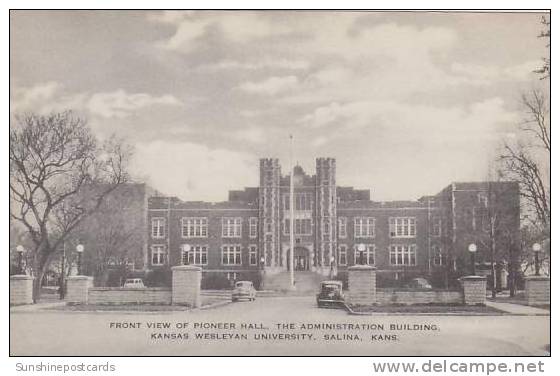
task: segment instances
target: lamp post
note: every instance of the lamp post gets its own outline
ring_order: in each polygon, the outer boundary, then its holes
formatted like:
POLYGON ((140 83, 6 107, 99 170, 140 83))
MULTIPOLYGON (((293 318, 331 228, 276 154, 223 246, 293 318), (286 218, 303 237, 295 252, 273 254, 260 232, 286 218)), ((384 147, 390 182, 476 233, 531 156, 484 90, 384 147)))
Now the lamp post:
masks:
POLYGON ((25 251, 25 249, 22 245, 18 245, 16 248, 18 255, 18 269, 17 273, 20 274, 25 274, 23 268, 23 255, 25 251))
POLYGON ((261 275, 260 280, 260 289, 263 290, 264 288, 264 283, 265 265, 265 259, 266 258, 262 257, 260 259, 260 271, 261 275))
POLYGON ((535 273, 536 276, 540 276, 540 269, 539 252, 540 252, 542 248, 540 244, 540 243, 535 242, 532 246, 532 250, 534 251, 535 273))
POLYGON ((81 274, 82 254, 84 250, 84 246, 82 244, 78 244, 76 247, 76 251, 78 254, 77 271, 77 275, 81 275, 81 274))
POLYGON ((364 253, 366 249, 366 248, 365 244, 362 243, 357 246, 357 247, 359 254, 359 264, 361 265, 365 265, 364 260, 364 253))
POLYGON ((330 279, 333 279, 334 277, 334 267, 335 259, 332 255, 331 257, 330 260, 330 279))
POLYGON ((471 254, 472 273, 472 275, 476 275, 475 260, 475 254, 477 250, 477 248, 476 244, 472 243, 468 245, 468 250, 471 254))
MULTIPOLYGON (((183 260, 182 260, 184 265, 188 265, 190 264, 189 259, 189 253, 191 248, 189 244, 185 244, 182 246, 182 250, 185 255, 186 253, 186 261, 185 263, 184 259, 185 261, 184 256, 183 254, 183 260)), ((196 260, 193 260, 194 262, 196 264, 196 260)))

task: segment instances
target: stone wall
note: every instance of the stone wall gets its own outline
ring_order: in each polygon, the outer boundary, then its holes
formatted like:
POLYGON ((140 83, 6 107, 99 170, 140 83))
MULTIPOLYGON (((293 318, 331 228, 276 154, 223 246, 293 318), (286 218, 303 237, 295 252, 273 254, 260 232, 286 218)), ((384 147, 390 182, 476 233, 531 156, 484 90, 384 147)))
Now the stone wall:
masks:
POLYGON ((10 278, 10 305, 16 305, 33 304, 33 277, 26 275, 11 275, 10 278))
POLYGON ((550 278, 545 276, 530 276, 526 277, 525 284, 525 293, 528 305, 532 306, 545 305, 550 305, 550 278))
POLYGON ((67 291, 65 296, 65 300, 67 304, 88 304, 88 291, 93 285, 93 277, 79 275, 77 276, 69 276, 67 279, 67 291))
POLYGON ((200 292, 202 269, 199 267, 187 265, 179 266, 172 267, 172 304, 177 305, 183 305, 195 308, 201 307, 201 301, 200 292))
POLYGON ((439 290, 387 289, 377 289, 376 294, 376 302, 381 305, 402 304, 459 304, 463 303, 463 294, 459 291, 439 290))
POLYGON ((476 276, 467 276, 460 278, 463 286, 463 290, 464 304, 469 305, 484 305, 486 302, 486 277, 476 276))
POLYGON ((88 292, 88 304, 118 305, 123 304, 157 304, 166 305, 171 304, 171 289, 167 288, 145 288, 141 289, 125 288, 99 288, 90 288, 88 292))

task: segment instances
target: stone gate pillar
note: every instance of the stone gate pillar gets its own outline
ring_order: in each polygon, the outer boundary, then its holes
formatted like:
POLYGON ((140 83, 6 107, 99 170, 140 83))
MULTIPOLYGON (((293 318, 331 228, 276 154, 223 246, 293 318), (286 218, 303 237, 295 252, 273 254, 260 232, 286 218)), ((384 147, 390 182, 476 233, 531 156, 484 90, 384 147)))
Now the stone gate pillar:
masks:
POLYGON ((528 305, 532 306, 541 305, 545 305, 550 304, 550 278, 546 276, 538 276, 529 276, 525 278, 525 289, 526 297, 528 305))
POLYGON ((33 277, 26 275, 11 275, 10 278, 10 305, 16 305, 33 304, 33 277))
POLYGON ((172 266, 172 305, 183 305, 195 308, 201 307, 201 297, 200 293, 201 287, 201 282, 202 268, 190 265, 172 266))
POLYGON ((469 305, 484 305, 486 302, 486 284, 487 280, 486 277, 478 276, 466 276, 461 278, 463 286, 464 298, 464 304, 469 305))
POLYGON ((65 300, 68 305, 79 304, 88 304, 88 294, 89 288, 93 286, 93 277, 86 276, 82 275, 76 275, 74 276, 69 276, 66 281, 67 285, 67 291, 65 296, 65 300))
POLYGON ((376 268, 368 265, 356 265, 348 268, 348 295, 350 304, 365 305, 371 305, 376 303, 376 268))

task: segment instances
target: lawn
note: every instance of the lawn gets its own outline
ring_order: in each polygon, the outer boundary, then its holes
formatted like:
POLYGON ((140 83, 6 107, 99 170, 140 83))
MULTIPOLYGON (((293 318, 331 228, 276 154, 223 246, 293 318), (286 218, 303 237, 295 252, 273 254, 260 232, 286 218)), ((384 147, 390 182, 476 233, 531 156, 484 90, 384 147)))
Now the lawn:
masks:
POLYGON ((415 305, 387 305, 355 306, 351 306, 352 310, 357 313, 374 313, 417 314, 471 314, 494 315, 500 315, 504 312, 487 306, 479 305, 470 306, 462 305, 415 305))

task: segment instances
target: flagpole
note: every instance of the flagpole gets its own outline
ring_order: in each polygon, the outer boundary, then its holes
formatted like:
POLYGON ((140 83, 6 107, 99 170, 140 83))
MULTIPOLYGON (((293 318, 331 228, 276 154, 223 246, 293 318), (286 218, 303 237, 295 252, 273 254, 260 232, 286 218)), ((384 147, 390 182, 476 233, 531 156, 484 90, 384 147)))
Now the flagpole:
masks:
POLYGON ((293 137, 290 133, 290 197, 290 258, 290 288, 294 288, 294 225, 294 177, 293 154, 293 137))

